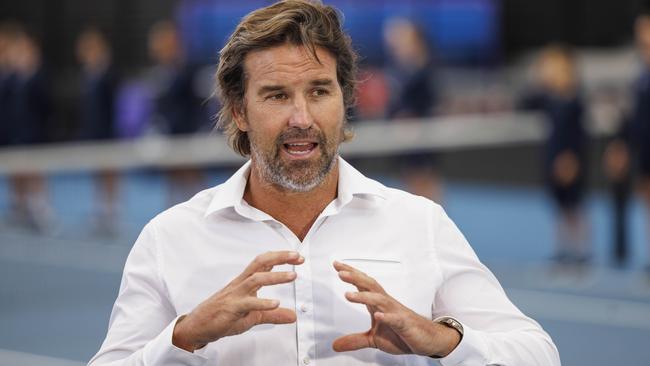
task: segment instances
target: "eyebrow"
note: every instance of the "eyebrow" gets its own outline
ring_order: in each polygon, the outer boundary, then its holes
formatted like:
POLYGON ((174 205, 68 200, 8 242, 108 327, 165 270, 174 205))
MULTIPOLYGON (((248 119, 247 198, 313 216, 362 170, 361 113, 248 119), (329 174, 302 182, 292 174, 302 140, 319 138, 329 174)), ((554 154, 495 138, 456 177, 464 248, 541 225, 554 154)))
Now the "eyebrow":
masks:
POLYGON ((261 87, 258 91, 257 95, 262 95, 267 93, 277 91, 284 90, 284 86, 278 85, 268 85, 261 87))
MULTIPOLYGON (((260 88, 256 94, 261 95, 272 92, 280 91, 285 89, 285 86, 281 85, 265 85, 260 88)), ((312 80, 310 83, 311 86, 330 86, 334 83, 332 79, 326 78, 322 78, 320 79, 312 80)))
POLYGON ((314 86, 329 86, 333 84, 333 80, 328 78, 324 78, 322 79, 317 79, 310 82, 311 85, 314 86))

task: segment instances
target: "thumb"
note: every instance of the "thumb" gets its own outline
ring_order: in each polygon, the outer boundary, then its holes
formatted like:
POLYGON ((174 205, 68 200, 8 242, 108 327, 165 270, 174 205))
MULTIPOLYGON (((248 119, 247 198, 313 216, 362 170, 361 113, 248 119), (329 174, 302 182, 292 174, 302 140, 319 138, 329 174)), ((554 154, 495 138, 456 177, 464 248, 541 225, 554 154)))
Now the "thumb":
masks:
POLYGON ((346 335, 338 338, 334 341, 332 347, 334 351, 339 352, 353 351, 365 348, 371 348, 370 340, 367 333, 358 333, 346 335))
POLYGON ((289 309, 283 308, 278 308, 272 310, 262 311, 260 319, 258 324, 285 324, 294 323, 296 320, 296 315, 294 311, 289 309))

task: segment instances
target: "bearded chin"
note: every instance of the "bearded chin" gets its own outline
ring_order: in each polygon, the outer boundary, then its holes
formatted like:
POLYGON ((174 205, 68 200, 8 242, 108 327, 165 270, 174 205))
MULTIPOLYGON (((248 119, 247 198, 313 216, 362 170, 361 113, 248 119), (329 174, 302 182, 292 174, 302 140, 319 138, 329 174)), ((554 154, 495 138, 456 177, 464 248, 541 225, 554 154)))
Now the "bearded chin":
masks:
POLYGON ((318 144, 321 151, 320 157, 315 161, 310 160, 296 161, 284 161, 280 156, 280 148, 277 143, 275 148, 266 154, 257 147, 256 144, 251 144, 251 152, 256 165, 259 176, 263 181, 276 186, 284 190, 295 192, 308 192, 321 185, 327 176, 335 166, 338 154, 338 147, 334 148, 323 144, 318 144))

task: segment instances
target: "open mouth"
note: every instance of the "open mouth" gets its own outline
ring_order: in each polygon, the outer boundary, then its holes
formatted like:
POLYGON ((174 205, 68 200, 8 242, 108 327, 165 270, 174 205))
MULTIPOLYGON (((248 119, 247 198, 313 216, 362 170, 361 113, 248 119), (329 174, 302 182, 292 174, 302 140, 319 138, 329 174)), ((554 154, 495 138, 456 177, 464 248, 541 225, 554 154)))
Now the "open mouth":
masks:
POLYGON ((285 151, 289 154, 293 156, 300 157, 308 155, 318 147, 318 143, 312 142, 293 142, 291 143, 287 143, 283 144, 285 151))

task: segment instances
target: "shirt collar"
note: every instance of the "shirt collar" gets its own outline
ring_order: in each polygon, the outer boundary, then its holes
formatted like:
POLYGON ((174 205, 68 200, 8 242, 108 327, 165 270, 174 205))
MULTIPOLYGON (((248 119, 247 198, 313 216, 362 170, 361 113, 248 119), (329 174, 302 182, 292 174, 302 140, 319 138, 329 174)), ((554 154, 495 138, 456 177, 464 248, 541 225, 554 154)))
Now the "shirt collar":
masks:
MULTIPOLYGON (((336 199, 337 206, 341 207, 349 202, 356 196, 372 196, 386 199, 385 187, 378 182, 366 177, 340 157, 338 158, 339 170, 338 195, 336 199)), ((243 199, 244 192, 251 167, 251 161, 249 160, 235 173, 217 189, 204 215, 206 216, 232 206, 237 211, 246 204, 243 199)))
POLYGON ((339 157, 339 174, 338 195, 337 200, 344 204, 346 204, 351 201, 354 196, 372 196, 384 199, 386 198, 385 186, 380 183, 365 176, 353 167, 343 159, 339 157))

